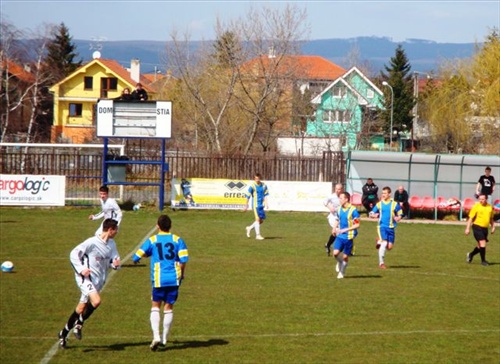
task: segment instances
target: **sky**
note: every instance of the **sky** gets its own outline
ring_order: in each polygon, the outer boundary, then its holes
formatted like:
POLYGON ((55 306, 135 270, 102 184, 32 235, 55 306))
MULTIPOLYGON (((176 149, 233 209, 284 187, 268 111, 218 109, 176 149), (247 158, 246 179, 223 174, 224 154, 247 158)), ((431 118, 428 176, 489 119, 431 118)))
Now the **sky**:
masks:
POLYGON ((436 1, 420 0, 416 1, 392 0, 337 1, 333 0, 287 1, 212 1, 120 0, 49 0, 0 0, 2 20, 14 25, 19 30, 36 32, 46 24, 66 24, 73 39, 106 41, 139 40, 168 41, 174 28, 182 34, 188 30, 191 40, 215 40, 214 27, 217 19, 227 22, 243 19, 251 7, 260 8, 266 6, 281 9, 290 4, 306 10, 309 29, 308 40, 339 38, 343 39, 364 36, 386 37, 398 42, 410 39, 421 39, 444 43, 467 43, 482 42, 493 27, 500 28, 500 0, 480 0, 464 1, 458 0, 436 1))

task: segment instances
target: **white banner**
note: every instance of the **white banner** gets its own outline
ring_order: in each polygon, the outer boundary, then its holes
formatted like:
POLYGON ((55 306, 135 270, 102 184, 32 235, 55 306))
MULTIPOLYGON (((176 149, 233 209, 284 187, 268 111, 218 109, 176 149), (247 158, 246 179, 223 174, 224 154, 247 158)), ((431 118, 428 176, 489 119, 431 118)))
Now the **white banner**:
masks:
MULTIPOLYGON (((172 194, 171 198, 172 208, 183 208, 190 209, 194 208, 209 209, 243 209, 246 203, 246 196, 249 187, 253 180, 212 179, 191 178, 172 179, 172 194)), ((326 212, 323 202, 332 192, 332 184, 328 182, 295 182, 273 181, 263 181, 268 185, 269 195, 268 199, 269 210, 280 211, 305 211, 326 212)))
POLYGON ((14 175, 0 174, 0 206, 65 206, 65 194, 66 176, 27 175, 14 175))

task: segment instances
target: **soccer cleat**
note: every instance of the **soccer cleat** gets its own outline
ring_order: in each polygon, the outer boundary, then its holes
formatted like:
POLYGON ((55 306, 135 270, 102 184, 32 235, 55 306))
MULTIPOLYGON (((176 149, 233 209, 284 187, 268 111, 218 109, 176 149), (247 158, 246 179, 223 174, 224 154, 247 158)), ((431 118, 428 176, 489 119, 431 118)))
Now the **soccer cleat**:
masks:
POLYGON ((339 272, 337 276, 337 279, 343 279, 344 277, 343 273, 341 272, 339 272))
POLYGON ((466 261, 467 263, 471 263, 473 258, 470 253, 467 253, 466 257, 466 261))
POLYGON ((162 342, 153 340, 150 346, 151 351, 156 351, 160 345, 161 343, 162 342))
POLYGON ((329 246, 327 245, 329 244, 325 244, 325 249, 328 257, 329 255, 330 257, 331 250, 329 246))
POLYGON ((249 239, 250 237, 251 227, 249 226, 247 226, 246 229, 246 234, 249 239))
POLYGON ((81 340, 82 338, 82 325, 78 324, 74 326, 73 333, 75 337, 77 340, 81 340))
POLYGON ((485 266, 489 266, 490 265, 489 262, 485 261, 483 261, 482 260, 481 265, 485 266))
POLYGON ((66 349, 67 341, 67 340, 66 336, 64 336, 62 331, 61 330, 58 334, 59 342, 58 344, 60 349, 66 349))
POLYGON ((382 269, 387 269, 387 268, 384 263, 383 263, 379 265, 379 268, 382 269))
POLYGON ((257 235, 256 238, 256 240, 264 240, 265 238, 260 235, 257 235))

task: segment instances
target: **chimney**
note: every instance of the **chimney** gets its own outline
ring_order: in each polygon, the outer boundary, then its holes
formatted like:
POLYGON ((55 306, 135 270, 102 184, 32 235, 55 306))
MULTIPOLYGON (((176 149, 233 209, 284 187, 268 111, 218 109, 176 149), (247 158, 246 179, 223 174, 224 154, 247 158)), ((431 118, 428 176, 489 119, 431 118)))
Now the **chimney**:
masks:
POLYGON ((138 59, 132 59, 131 62, 130 73, 130 77, 136 82, 140 82, 140 60, 138 59))

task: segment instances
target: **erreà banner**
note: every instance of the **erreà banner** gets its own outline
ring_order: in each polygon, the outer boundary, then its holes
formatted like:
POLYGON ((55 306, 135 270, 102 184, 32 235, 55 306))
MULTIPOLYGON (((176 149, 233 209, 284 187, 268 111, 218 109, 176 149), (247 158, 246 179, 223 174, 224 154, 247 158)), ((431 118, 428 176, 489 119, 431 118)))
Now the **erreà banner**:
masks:
POLYGON ((65 192, 66 176, 24 175, 14 175, 0 174, 0 206, 64 206, 65 202, 65 192))
MULTIPOLYGON (((247 201, 247 192, 253 180, 185 178, 179 179, 173 178, 172 183, 172 193, 171 200, 172 208, 201 209, 243 209, 247 201)), ((328 182, 300 182, 278 181, 262 181, 268 185, 269 195, 268 199, 269 210, 280 211, 306 211, 325 212, 323 202, 332 192, 332 184, 328 182)))

